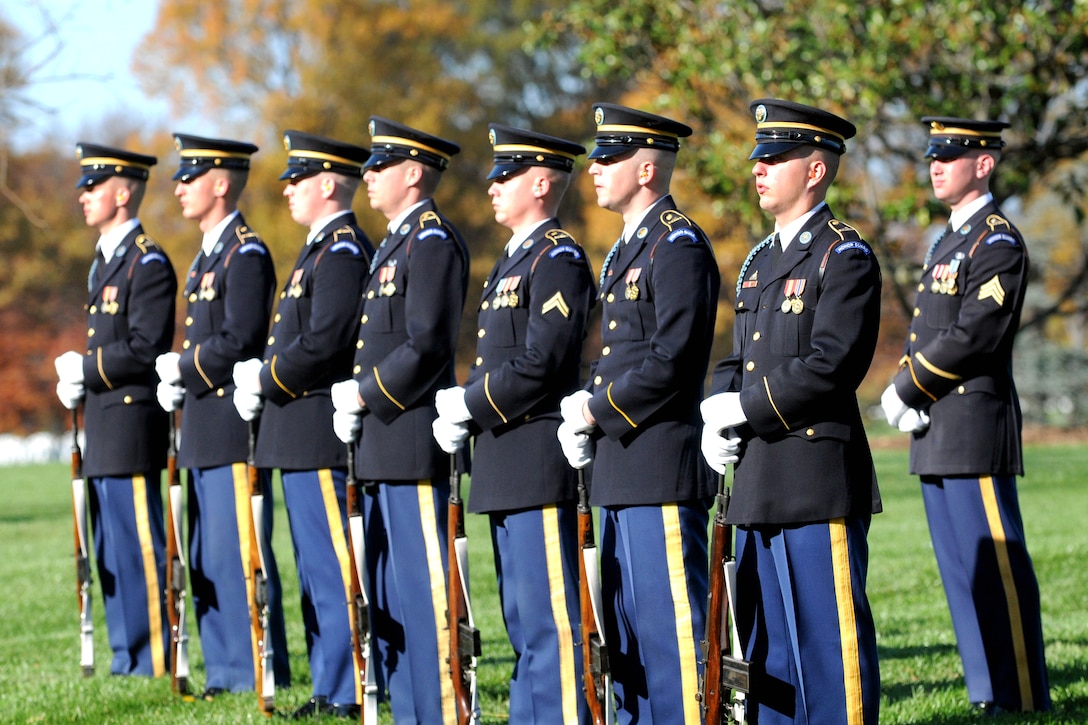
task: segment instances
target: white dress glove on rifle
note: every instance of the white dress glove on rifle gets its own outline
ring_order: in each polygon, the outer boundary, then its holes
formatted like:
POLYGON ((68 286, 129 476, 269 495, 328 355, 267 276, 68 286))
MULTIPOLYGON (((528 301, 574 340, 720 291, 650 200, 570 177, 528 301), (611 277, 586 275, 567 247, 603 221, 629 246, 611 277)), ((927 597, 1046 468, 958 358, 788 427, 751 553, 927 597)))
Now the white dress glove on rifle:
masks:
POLYGON ((155 365, 156 372, 161 382, 169 384, 181 384, 181 375, 179 363, 180 355, 175 352, 168 352, 160 355, 156 358, 155 365))
POLYGON ((587 421, 582 410, 586 402, 592 398, 592 394, 585 390, 579 390, 561 399, 560 411, 564 421, 573 433, 590 433, 595 426, 587 421))
POLYGON ((457 386, 437 391, 435 402, 438 416, 452 423, 461 423, 473 419, 465 401, 465 388, 457 386))
POLYGON ((69 351, 55 358, 54 364, 58 377, 58 383, 56 387, 56 392, 59 399, 67 409, 72 410, 76 408, 84 396, 83 356, 73 351, 69 351))
POLYGON ((355 440, 357 433, 361 430, 362 422, 361 414, 355 413, 350 413, 338 410, 334 410, 332 419, 334 432, 339 440, 344 443, 351 443, 355 440))
POLYGON ((163 381, 158 383, 156 390, 156 396, 159 404, 165 412, 171 412, 180 408, 185 396, 185 387, 179 383, 168 383, 163 381))
POLYGON ((723 392, 709 397, 702 401, 700 408, 701 415, 706 426, 717 432, 730 428, 735 428, 748 421, 741 405, 739 392, 723 392))
POLYGON ((331 386, 330 393, 334 408, 333 419, 333 426, 335 434, 340 441, 346 443, 352 443, 361 429, 362 423, 362 407, 359 402, 359 385, 353 378, 335 383, 331 386))
POLYGON ((740 457, 741 437, 725 437, 720 431, 709 425, 704 425, 701 438, 701 451, 709 466, 720 475, 725 475, 727 465, 737 463, 740 457))
POLYGON ((432 423, 432 432, 435 439, 441 449, 448 454, 456 453, 462 446, 470 434, 467 425, 462 422, 457 422, 439 415, 432 423))
POLYGON ((263 366, 262 360, 254 358, 249 360, 236 362, 233 368, 232 375, 236 388, 232 399, 240 417, 246 422, 254 420, 258 417, 263 406, 263 401, 260 390, 260 371, 263 366))
POLYGON ((557 428, 557 436, 563 452, 570 466, 575 469, 583 469, 592 461, 594 452, 594 444, 589 434, 584 430, 579 430, 576 426, 565 421, 557 428))

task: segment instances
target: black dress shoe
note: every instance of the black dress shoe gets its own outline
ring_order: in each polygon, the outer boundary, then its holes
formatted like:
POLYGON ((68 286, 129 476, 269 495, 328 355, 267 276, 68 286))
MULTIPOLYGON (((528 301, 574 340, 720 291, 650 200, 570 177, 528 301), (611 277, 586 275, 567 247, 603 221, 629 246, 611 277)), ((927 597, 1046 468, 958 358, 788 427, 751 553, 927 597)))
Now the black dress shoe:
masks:
POLYGON ((352 703, 340 704, 334 703, 329 706, 331 715, 340 718, 359 720, 361 715, 361 709, 360 705, 352 703))
POLYGON ((208 701, 213 701, 217 696, 226 692, 225 688, 217 687, 207 687, 201 695, 201 699, 208 701))
POLYGON ((982 702, 975 702, 971 703, 972 707, 978 715, 989 718, 996 717, 1006 712, 1004 708, 991 701, 986 701, 982 702))
POLYGON ((306 703, 292 713, 291 719, 298 720, 311 718, 325 714, 331 714, 332 710, 332 706, 328 704, 325 696, 314 696, 306 703))

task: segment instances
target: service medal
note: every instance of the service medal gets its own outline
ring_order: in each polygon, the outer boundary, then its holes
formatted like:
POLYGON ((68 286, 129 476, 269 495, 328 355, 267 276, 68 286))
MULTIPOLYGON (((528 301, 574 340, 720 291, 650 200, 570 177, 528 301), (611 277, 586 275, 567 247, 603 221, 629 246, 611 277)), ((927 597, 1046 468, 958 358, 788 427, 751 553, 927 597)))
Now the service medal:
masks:
POLYGON ((627 284, 625 292, 625 298, 630 301, 635 301, 639 299, 640 292, 639 287, 635 284, 627 284))
POLYGON ((791 302, 791 309, 794 314, 801 314, 804 308, 804 304, 801 298, 794 298, 791 302))
POLYGON ((396 291, 396 287, 394 283, 390 281, 382 286, 380 290, 380 294, 384 296, 392 296, 396 291))
POLYGON ((788 299, 784 299, 780 306, 781 312, 785 313, 789 313, 792 309, 792 305, 791 300, 787 298, 788 299))
POLYGON ((510 307, 517 307, 519 299, 516 292, 510 292, 507 296, 507 302, 510 307))

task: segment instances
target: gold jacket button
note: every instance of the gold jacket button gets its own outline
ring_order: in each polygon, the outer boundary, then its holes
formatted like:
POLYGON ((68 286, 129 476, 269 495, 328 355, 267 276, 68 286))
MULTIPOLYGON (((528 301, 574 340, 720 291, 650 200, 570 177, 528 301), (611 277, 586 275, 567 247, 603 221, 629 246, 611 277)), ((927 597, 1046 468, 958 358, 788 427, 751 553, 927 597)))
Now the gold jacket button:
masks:
POLYGON ((97 310, 96 306, 92 305, 89 309, 89 313, 94 315, 97 311, 97 310))
POLYGON ((123 401, 126 404, 130 404, 134 401, 131 395, 128 395, 124 396, 123 401))
POLYGON ((918 286, 918 292, 923 292, 925 289, 925 285, 922 283, 921 282, 918 286))
POLYGON ((815 435, 815 433, 814 429, 810 428, 809 427, 806 431, 805 435, 811 437, 815 435))
POLYGON ((362 349, 364 345, 364 341, 361 339, 357 341, 357 349, 362 349))
POLYGON ((185 325, 188 326, 192 326, 194 322, 194 321, 193 317, 189 316, 185 318, 185 325))
POLYGON ((191 304, 196 302, 198 298, 196 293, 191 293, 189 296, 188 300, 191 304))
POLYGON ((757 332, 754 332, 752 337, 753 341, 757 341, 761 338, 761 334, 759 331, 755 331, 757 332))
POLYGON ((89 337, 93 337, 95 333, 95 329, 93 328, 89 328, 87 332, 87 336, 89 337))
POLYGON ((191 345, 191 341, 189 340, 184 340, 182 346, 185 350, 189 349, 191 345))
POLYGON ((368 315, 364 314, 361 318, 361 324, 367 324, 368 320, 368 315))
POLYGON ((484 338, 486 334, 486 330, 483 328, 479 328, 477 334, 478 338, 484 338))
POLYGON ((483 364, 483 358, 478 356, 475 360, 476 367, 477 366, 479 366, 483 364))
POLYGON ((217 388, 216 393, 217 397, 222 397, 226 394, 223 388, 217 388))
POLYGON ((361 365, 355 365, 353 369, 353 374, 358 374, 360 373, 362 368, 361 365))
POLYGON ((369 290, 367 293, 367 300, 375 298, 375 294, 374 290, 369 290))
POLYGON ((270 345, 274 344, 275 340, 275 336, 269 336, 268 341, 267 339, 267 344, 270 345))
POLYGON ((611 320, 608 326, 610 330, 615 330, 618 324, 617 321, 613 320, 611 320))
POLYGON ((610 303, 614 301, 615 297, 613 293, 609 293, 606 298, 606 301, 610 303))
POLYGON ((966 393, 965 386, 960 385, 957 389, 957 392, 962 395, 966 393))
POLYGON ((489 309, 489 303, 486 299, 481 304, 481 309, 485 311, 489 309))
POLYGON ((602 384, 603 380, 602 376, 598 375, 594 377, 594 384, 598 386, 602 384))
POLYGON ((917 339, 917 334, 913 332, 910 335, 910 341, 914 343, 917 339))
POLYGON ((921 313, 919 308, 915 308, 913 311, 913 316, 917 318, 918 317, 919 317, 921 313))
POLYGON ((604 346, 601 352, 602 356, 606 356, 610 355, 611 349, 610 351, 610 346, 604 346))
POLYGON ((277 312, 275 316, 274 317, 274 322, 278 322, 277 323, 281 320, 281 314, 277 312))
POLYGON ((745 366, 746 370, 750 372, 754 370, 756 366, 755 362, 754 361, 750 361, 745 366))

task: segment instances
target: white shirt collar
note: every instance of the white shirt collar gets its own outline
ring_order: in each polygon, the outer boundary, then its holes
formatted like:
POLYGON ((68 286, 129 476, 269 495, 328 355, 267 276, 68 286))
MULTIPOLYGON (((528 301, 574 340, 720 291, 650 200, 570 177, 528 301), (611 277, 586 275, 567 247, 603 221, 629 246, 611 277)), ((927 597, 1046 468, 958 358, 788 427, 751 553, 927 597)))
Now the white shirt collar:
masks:
POLYGON ((397 230, 403 223, 411 213, 428 201, 430 199, 424 199, 409 207, 404 210, 393 219, 387 226, 388 233, 391 235, 395 234, 397 230))
POLYGON ((821 202, 800 217, 782 227, 776 226, 775 232, 779 234, 779 238, 782 245, 782 250, 785 251, 793 240, 800 232, 815 213, 819 211, 822 207, 826 206, 826 202, 821 202))
POLYGON ((342 210, 329 215, 319 220, 312 225, 307 235, 306 244, 310 245, 321 231, 335 219, 340 216, 348 214, 350 210, 342 210))
POLYGON ((527 240, 532 238, 540 227, 550 220, 543 220, 537 224, 519 233, 513 235, 506 245, 506 253, 508 257, 512 257, 527 240))
POLYGON ((201 247, 206 257, 211 255, 223 232, 231 221, 240 214, 239 210, 234 210, 225 217, 211 229, 204 233, 201 247))
POLYGON ((988 192, 961 208, 951 213, 949 222, 953 230, 958 230, 976 213, 983 207, 993 201, 993 194, 988 192))
POLYGON ((643 226, 646 219, 650 212, 665 196, 661 196, 656 199, 648 206, 647 206, 632 224, 624 224, 623 237, 625 244, 632 240, 634 234, 643 226))
POLYGON ((140 224, 138 218, 132 218, 118 225, 106 233, 100 236, 96 247, 101 253, 104 259, 108 261, 113 257, 117 249, 126 236, 135 228, 140 224))

